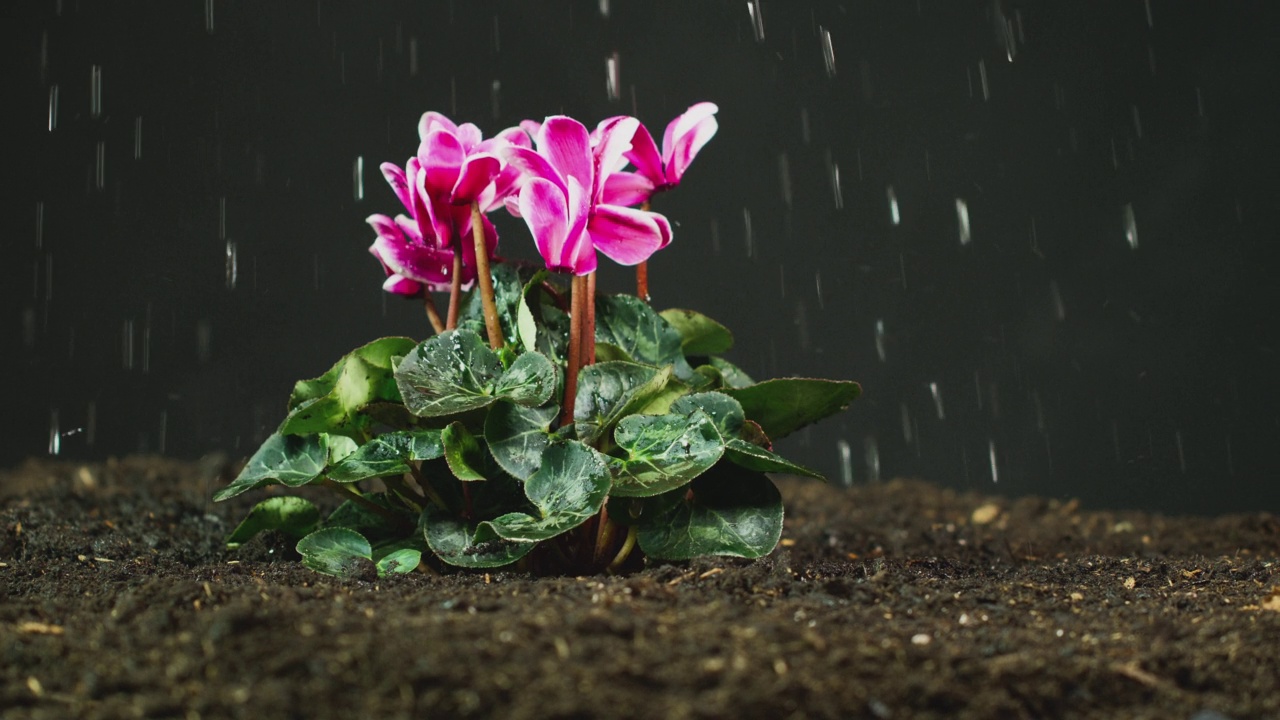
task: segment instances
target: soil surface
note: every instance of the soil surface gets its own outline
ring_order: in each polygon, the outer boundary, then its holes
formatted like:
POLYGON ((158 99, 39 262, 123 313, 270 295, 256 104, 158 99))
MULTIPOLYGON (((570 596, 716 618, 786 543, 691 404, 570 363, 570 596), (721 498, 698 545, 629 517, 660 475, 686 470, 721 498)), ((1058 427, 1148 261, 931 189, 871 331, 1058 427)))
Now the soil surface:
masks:
POLYGON ((424 572, 369 582, 336 580, 304 569, 280 536, 261 537, 232 553, 221 542, 262 492, 214 506, 207 498, 235 470, 216 457, 195 464, 148 456, 98 464, 34 461, 0 474, 0 716, 7 718, 417 718, 424 717, 859 718, 1279 718, 1280 702, 1280 518, 1266 514, 1191 519, 1084 510, 1071 501, 993 498, 947 491, 922 482, 897 481, 845 491, 811 482, 780 481, 788 513, 782 546, 765 560, 711 559, 684 564, 658 564, 625 576, 536 578, 514 573, 424 572))

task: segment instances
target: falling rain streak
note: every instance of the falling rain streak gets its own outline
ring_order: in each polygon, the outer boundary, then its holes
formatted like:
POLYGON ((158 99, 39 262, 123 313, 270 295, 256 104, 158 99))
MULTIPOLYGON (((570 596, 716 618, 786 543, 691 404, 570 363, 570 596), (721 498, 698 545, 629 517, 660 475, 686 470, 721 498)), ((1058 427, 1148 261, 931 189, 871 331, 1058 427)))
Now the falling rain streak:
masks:
POLYGON ((877 440, 872 436, 866 436, 864 439, 864 461, 868 473, 867 477, 869 482, 878 482, 881 478, 881 466, 877 440))
POLYGON ((1124 206, 1123 213, 1125 238, 1130 248, 1136 250, 1138 246, 1138 234, 1136 226, 1136 219, 1133 205, 1130 203, 1124 206))
POLYGON ((48 105, 48 130, 51 132, 56 129, 58 118, 59 92, 59 86, 55 84, 50 87, 48 105))
POLYGON ((102 191, 105 187, 105 164, 106 160, 105 147, 105 141, 98 141, 96 145, 95 170, 95 188, 102 191))
POLYGON ((236 241, 227 240, 225 250, 225 285, 227 289, 233 290, 236 288, 238 279, 238 251, 236 241))
POLYGON ((852 486, 853 482, 852 452, 849 444, 846 440, 842 439, 837 442, 837 446, 841 470, 840 481, 841 486, 848 488, 852 486))
POLYGON ((991 477, 993 484, 998 483, 998 471, 996 449, 994 440, 989 440, 988 449, 991 477))
POLYGON ((364 200, 364 160, 363 156, 357 156, 353 164, 353 188, 354 199, 357 203, 364 200))
POLYGON ((620 80, 619 53, 615 51, 606 59, 606 84, 607 96, 610 101, 618 101, 620 98, 620 80))
POLYGON ((942 398, 940 388, 937 382, 929 382, 929 388, 935 407, 937 419, 941 420, 945 419, 944 407, 942 398))
POLYGON ((959 241, 962 246, 970 244, 971 238, 970 218, 967 203, 962 198, 955 198, 955 208, 959 233, 959 241))
POLYGON ((750 210, 744 207, 743 210, 744 230, 744 234, 746 253, 747 257, 753 257, 754 252, 752 222, 750 210))
POLYGON ((875 347, 879 358, 881 362, 886 362, 886 351, 885 324, 883 319, 877 319, 875 323, 875 347))
POLYGON ((205 0, 204 7, 204 19, 205 29, 208 34, 214 34, 214 12, 215 0, 205 0))
POLYGON ((764 23, 761 5, 761 0, 749 0, 748 5, 748 10, 751 21, 755 39, 758 42, 762 42, 765 37, 764 23))
POLYGON ((901 222, 901 218, 898 200, 893 186, 889 185, 886 189, 886 196, 889 206, 890 219, 893 226, 898 226, 901 222))
POLYGON ((138 116, 135 118, 134 129, 134 160, 140 160, 142 153, 142 116, 138 116))
POLYGON ((94 119, 99 118, 102 112, 102 67, 94 64, 91 68, 90 114, 90 117, 94 119))
POLYGON ((839 210, 843 209, 844 204, 841 183, 839 165, 834 161, 831 150, 829 148, 825 153, 824 159, 828 172, 830 184, 832 190, 835 209, 839 210))
POLYGON ((836 69, 834 53, 830 31, 820 25, 819 30, 819 34, 821 41, 824 64, 828 77, 834 77, 836 73, 836 69))

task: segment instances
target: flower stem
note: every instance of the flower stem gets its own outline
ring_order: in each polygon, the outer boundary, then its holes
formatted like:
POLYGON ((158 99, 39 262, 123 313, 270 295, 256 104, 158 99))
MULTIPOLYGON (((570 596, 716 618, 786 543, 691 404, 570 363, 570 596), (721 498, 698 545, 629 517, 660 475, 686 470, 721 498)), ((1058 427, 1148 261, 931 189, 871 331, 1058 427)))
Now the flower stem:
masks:
POLYGON ((582 366, 587 366, 595 363, 595 314, 596 272, 592 271, 586 278, 585 284, 586 288, 585 307, 585 321, 582 340, 582 366))
POLYGON ((445 325, 429 289, 424 286, 424 308, 429 321, 433 329, 437 334, 442 333, 445 329, 445 325))
POLYGON ((582 336, 584 321, 585 277, 574 276, 571 285, 571 325, 561 421, 562 426, 573 422, 577 380, 582 354, 582 336))
POLYGON ((635 546, 638 532, 637 526, 633 525, 629 528, 622 547, 606 569, 611 573, 616 571, 625 562, 635 546))
POLYGON ((460 243, 455 241, 451 280, 450 299, 446 325, 446 329, 451 330, 456 329, 460 306, 461 283, 462 273, 462 255, 460 243))
POLYGON ((471 217, 472 233, 475 246, 477 279, 479 284, 487 333, 491 349, 496 350, 503 346, 503 339, 494 296, 494 291, 489 264, 488 251, 485 240, 482 217, 477 201, 471 203, 471 217))
POLYGON ((402 527, 409 525, 408 519, 402 514, 378 504, 345 486, 327 478, 323 482, 324 486, 334 490, 347 499, 356 503, 372 512, 389 520, 402 527))
MULTIPOLYGON (((640 263, 636 266, 637 297, 638 297, 646 302, 650 301, 648 282, 648 269, 647 260, 640 263)), ((650 202, 647 200, 641 204, 641 210, 648 212, 650 209, 650 202)))
POLYGON ((443 499, 423 474, 419 466, 409 463, 410 470, 413 477, 418 486, 422 489, 423 494, 432 502, 436 504, 441 510, 448 510, 448 506, 443 499))
POLYGON ((614 534, 615 524, 609 518, 607 510, 607 505, 603 505, 598 516, 598 522, 595 541, 593 563, 598 563, 604 558, 613 539, 614 534))

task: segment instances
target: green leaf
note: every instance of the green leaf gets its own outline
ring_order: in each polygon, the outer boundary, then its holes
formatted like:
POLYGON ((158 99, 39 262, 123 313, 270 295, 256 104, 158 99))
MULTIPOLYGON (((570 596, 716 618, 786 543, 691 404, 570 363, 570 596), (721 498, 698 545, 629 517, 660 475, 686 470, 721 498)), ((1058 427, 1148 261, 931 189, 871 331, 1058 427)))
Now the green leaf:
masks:
POLYGON ((357 450, 358 446, 355 440, 347 436, 331 434, 326 433, 322 436, 327 448, 327 465, 332 466, 338 464, 357 450))
POLYGON ((349 483, 369 478, 402 474, 411 471, 411 462, 444 457, 444 446, 439 429, 420 429, 391 432, 376 436, 329 470, 328 477, 336 482, 349 483))
POLYGON ((442 561, 452 565, 471 568, 491 568, 510 564, 531 552, 537 544, 529 542, 517 542, 494 537, 492 531, 486 528, 479 528, 477 523, 465 521, 430 504, 423 513, 424 537, 429 547, 442 561))
MULTIPOLYGON (((372 542, 382 542, 403 533, 403 528, 382 515, 371 510, 364 505, 348 499, 337 507, 324 522, 324 527, 341 527, 358 532, 372 542)), ((412 514, 407 512, 403 504, 388 493, 364 493, 365 499, 379 506, 405 514, 406 520, 412 520, 412 514)))
POLYGON ((720 392, 703 392, 684 396, 671 405, 670 412, 678 414, 690 414, 696 409, 701 409, 713 422, 723 438, 727 440, 739 437, 745 420, 744 410, 738 401, 720 392))
POLYGON ((735 365, 720 357, 711 357, 708 361, 711 367, 718 371, 724 385, 730 388, 743 388, 755 384, 751 377, 735 365))
POLYGON ((671 377, 665 384, 660 391, 635 403, 629 403, 624 409, 625 414, 633 414, 656 415, 667 414, 674 403, 691 392, 690 386, 671 377))
POLYGON ((624 459, 609 458, 614 478, 613 495, 624 497, 645 497, 659 494, 682 486, 712 467, 724 453, 724 442, 713 421, 700 409, 695 409, 690 415, 629 415, 620 421, 614 434, 615 443, 627 454, 624 459))
POLYGON ((534 352, 537 348, 537 325, 526 299, 522 297, 519 304, 517 314, 517 328, 518 336, 522 346, 526 352, 534 352))
MULTIPOLYGON (((492 262, 490 268, 494 291, 494 298, 504 341, 509 342, 517 338, 518 308, 523 295, 524 286, 520 277, 521 268, 509 263, 492 262)), ((459 314, 460 324, 464 321, 475 321, 480 333, 484 333, 484 320, 482 299, 478 287, 470 293, 459 314)), ((466 241, 470 242, 469 235, 466 241)))
POLYGON ((609 343, 619 348, 636 362, 659 366, 672 365, 676 376, 683 379, 692 375, 692 369, 688 364, 681 349, 683 341, 681 334, 651 308, 648 304, 636 297, 628 295, 602 296, 596 298, 596 343, 609 343))
POLYGON ((633 362, 633 360, 627 352, 617 346, 610 343, 598 341, 595 346, 596 356, 596 362, 605 362, 616 361, 633 362))
POLYGON ((819 379, 786 378, 765 381, 745 388, 728 388, 723 391, 741 403, 748 418, 757 422, 768 436, 776 440, 798 429, 844 409, 860 394, 861 388, 856 382, 819 379))
POLYGON ((413 571, 420 565, 422 554, 427 548, 424 540, 418 537, 411 537, 386 542, 374 545, 372 555, 379 578, 394 574, 405 574, 413 571))
POLYGON ((249 490, 273 484, 282 484, 292 487, 303 485, 313 481, 320 477, 324 470, 327 458, 327 447, 323 437, 317 435, 297 436, 285 436, 274 432, 254 454, 233 482, 213 496, 215 501, 227 500, 249 490))
POLYGON ((372 549, 368 540, 359 533, 346 528, 333 527, 319 530, 308 535, 298 542, 296 548, 305 566, 318 572, 343 578, 361 577, 372 564, 372 549))
POLYGON ((476 333, 465 330, 443 332, 418 345, 398 366, 395 376, 406 407, 418 417, 434 417, 452 415, 485 407, 500 397, 507 397, 524 405, 541 405, 554 393, 557 381, 555 368, 547 358, 537 353, 526 353, 518 357, 506 372, 499 358, 476 333))
POLYGON ((442 433, 444 448, 444 456, 451 471, 457 479, 467 482, 484 481, 494 474, 494 467, 483 444, 460 422, 455 421, 445 428, 442 433))
POLYGON ((556 368, 546 356, 536 352, 526 352, 518 357, 498 380, 495 389, 496 395, 526 406, 534 407, 545 404, 551 397, 557 386, 558 378, 556 368))
POLYGON ((481 525, 505 540, 536 542, 556 536, 582 524, 599 511, 610 491, 611 477, 603 456, 593 449, 579 442, 568 441, 551 446, 544 454, 540 468, 524 483, 525 494, 539 512, 537 516, 521 513, 508 513, 481 525))
POLYGON ((575 431, 579 440, 591 444, 608 433, 621 418, 634 412, 660 393, 670 379, 671 368, 656 369, 645 365, 615 361, 599 363, 583 368, 579 375, 574 411, 575 431))
POLYGON ((638 523, 637 541, 644 554, 653 559, 683 560, 706 555, 723 555, 747 558, 758 558, 772 551, 780 540, 783 522, 783 508, 780 494, 769 479, 763 475, 738 469, 731 465, 722 465, 695 480, 687 490, 683 488, 646 500, 644 511, 638 523))
POLYGON ((276 530, 296 539, 304 536, 313 531, 319 523, 319 512, 315 505, 306 499, 292 496, 283 496, 266 499, 254 506, 245 518, 226 539, 227 548, 235 549, 261 532, 268 530, 276 530))
POLYGON ((687 356, 707 356, 726 352, 733 347, 733 335, 726 327, 706 316, 691 310, 679 309, 668 309, 660 313, 661 317, 679 332, 682 338, 682 351, 687 356))
POLYGON ((289 401, 289 413, 278 432, 288 435, 329 432, 339 434, 352 434, 366 425, 369 420, 356 412, 363 407, 376 401, 400 401, 400 395, 392 376, 392 359, 409 351, 414 343, 410 338, 391 337, 374 341, 345 355, 327 372, 318 378, 297 382, 289 401))
POLYGON ((805 476, 825 481, 825 477, 817 472, 788 460, 763 448, 738 438, 733 438, 727 441, 724 457, 738 466, 760 472, 774 472, 805 476))
POLYGON ((500 400, 491 407, 485 421, 484 434, 494 460, 508 473, 521 480, 527 480, 541 465, 543 453, 550 444, 552 437, 550 428, 559 414, 559 407, 554 404, 538 408, 528 408, 506 400, 500 400))

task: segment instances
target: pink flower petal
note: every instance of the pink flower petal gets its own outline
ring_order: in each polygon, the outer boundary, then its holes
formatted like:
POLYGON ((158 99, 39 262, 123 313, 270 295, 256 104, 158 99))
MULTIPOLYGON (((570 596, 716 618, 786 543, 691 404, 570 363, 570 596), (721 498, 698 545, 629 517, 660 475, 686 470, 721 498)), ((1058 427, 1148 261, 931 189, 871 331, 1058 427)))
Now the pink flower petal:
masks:
POLYGON ((531 140, 536 140, 540 133, 542 123, 534 120, 524 120, 519 123, 519 128, 527 134, 531 140))
POLYGON ((507 163, 507 168, 512 168, 527 178, 541 178, 549 181, 561 188, 563 193, 567 193, 567 186, 564 178, 558 170, 550 164, 546 157, 531 149, 515 146, 510 146, 500 149, 499 154, 507 163))
POLYGON ((392 273, 386 279, 382 286, 383 290, 391 293, 411 297, 422 294, 423 290, 423 285, 417 282, 392 273))
MULTIPOLYGON (((713 114, 706 114, 693 125, 683 124, 689 113, 677 119, 676 123, 682 123, 679 128, 688 128, 685 132, 675 133, 673 139, 673 145, 668 149, 664 140, 664 157, 666 161, 665 173, 668 183, 674 185, 679 183, 686 169, 703 146, 714 136, 718 129, 718 124, 713 114)), ((709 103, 702 103, 699 105, 708 106, 714 111, 715 106, 709 103)))
POLYGON ((460 142, 465 152, 469 153, 482 141, 483 137, 482 133, 478 127, 472 123, 465 123, 457 127, 456 135, 460 142))
POLYGON ((609 205, 597 205, 588 227, 590 238, 595 248, 621 265, 635 265, 648 259, 663 244, 663 230, 654 218, 656 214, 633 209, 609 205))
POLYGON ((633 206, 641 204, 649 199, 655 191, 655 187, 649 178, 639 172, 617 172, 609 175, 606 179, 600 202, 608 205, 633 206))
POLYGON ((609 174, 618 169, 618 163, 631 147, 631 141, 640 125, 639 121, 633 117, 618 116, 603 124, 599 128, 598 142, 593 149, 594 176, 592 185, 583 184, 591 189, 591 202, 599 202, 603 193, 603 186, 609 174))
POLYGON ((498 157, 491 154, 481 153, 468 156, 463 164, 457 181, 450 195, 451 202, 455 204, 469 204, 477 199, 482 192, 491 184, 501 169, 502 164, 498 157))
POLYGON ((446 196, 451 192, 458 179, 465 156, 461 143, 453 133, 442 129, 435 129, 430 132, 419 148, 418 157, 426 176, 425 187, 433 197, 446 196))
POLYGON ((631 141, 633 147, 624 155, 635 167, 638 173, 642 174, 655 186, 663 186, 666 182, 663 167, 663 162, 652 136, 643 125, 639 125, 631 141))
POLYGON ((567 200, 562 189, 550 181, 543 178, 531 178, 519 193, 519 213, 528 226, 540 254, 549 268, 560 269, 564 262, 565 247, 569 226, 567 200))
POLYGON ((453 255, 447 251, 436 250, 423 246, 391 241, 380 236, 369 249, 384 264, 384 268, 390 272, 421 283, 436 283, 447 282, 453 255))
POLYGON ((380 169, 384 177, 404 206, 408 209, 412 208, 410 196, 409 183, 404 170, 397 166, 391 163, 381 163, 380 169))
POLYGON ((530 134, 525 131, 522 127, 511 127, 500 132, 491 140, 497 140, 502 142, 520 147, 532 148, 533 146, 530 134))
POLYGON ((546 119, 541 128, 538 143, 538 150, 560 174, 567 181, 571 177, 576 178, 584 188, 591 188, 593 180, 593 168, 592 153, 588 132, 580 122, 566 116, 554 116, 546 119))
POLYGON ((434 111, 430 111, 425 113, 420 119, 419 124, 419 135, 421 141, 425 141, 432 130, 443 129, 456 134, 458 128, 456 124, 440 113, 434 111))
POLYGON ((664 131, 662 154, 664 160, 669 161, 673 151, 675 140, 681 136, 689 133, 692 128, 705 119, 714 115, 718 112, 718 108, 715 104, 708 102, 700 102, 691 106, 682 114, 671 121, 664 131))
POLYGON ((381 214, 374 214, 366 218, 366 222, 371 226, 379 237, 386 237, 392 239, 398 239, 403 237, 403 232, 394 220, 388 216, 381 214))
POLYGON ((662 249, 671 243, 673 235, 672 229, 670 223, 666 217, 658 213, 649 213, 650 217, 657 224, 661 234, 661 241, 658 249, 662 249))

